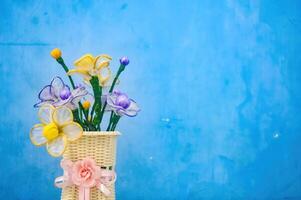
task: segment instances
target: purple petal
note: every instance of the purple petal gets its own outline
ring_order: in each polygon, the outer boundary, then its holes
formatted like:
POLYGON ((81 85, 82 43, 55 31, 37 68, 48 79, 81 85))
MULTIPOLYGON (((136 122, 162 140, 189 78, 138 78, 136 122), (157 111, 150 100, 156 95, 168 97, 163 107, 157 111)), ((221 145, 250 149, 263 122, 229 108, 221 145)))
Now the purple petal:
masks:
POLYGON ((53 100, 54 97, 52 93, 51 92, 51 85, 49 85, 45 86, 40 92, 39 91, 38 98, 43 101, 49 100, 53 100))
POLYGON ((69 99, 63 100, 59 100, 55 102, 53 102, 53 106, 56 107, 65 105, 70 102, 70 97, 69 99))
POLYGON ((50 92, 56 96, 58 99, 59 97, 61 92, 65 87, 65 85, 63 81, 60 77, 56 77, 51 81, 51 85, 50 92))
POLYGON ((67 104, 66 105, 69 109, 74 110, 78 107, 78 104, 74 104, 71 102, 70 102, 67 104))
POLYGON ((77 105, 82 98, 87 95, 88 95, 88 91, 84 89, 86 88, 83 87, 82 88, 78 88, 72 91, 71 99, 70 102, 76 105, 77 105))
POLYGON ((80 101, 85 95, 81 95, 83 96, 79 96, 71 98, 70 104, 71 103, 77 105, 80 101))
POLYGON ((80 96, 84 96, 88 94, 88 92, 89 91, 85 90, 85 88, 76 88, 78 89, 74 89, 71 93, 71 96, 76 97, 80 96))
POLYGON ((129 116, 129 117, 133 117, 137 115, 140 110, 140 109, 137 104, 134 100, 130 99, 131 103, 129 107, 126 109, 120 109, 117 111, 119 115, 124 115, 122 114, 129 116))
POLYGON ((122 107, 115 104, 116 96, 112 95, 110 95, 109 97, 108 95, 107 102, 108 105, 112 110, 117 109, 124 109, 122 107))

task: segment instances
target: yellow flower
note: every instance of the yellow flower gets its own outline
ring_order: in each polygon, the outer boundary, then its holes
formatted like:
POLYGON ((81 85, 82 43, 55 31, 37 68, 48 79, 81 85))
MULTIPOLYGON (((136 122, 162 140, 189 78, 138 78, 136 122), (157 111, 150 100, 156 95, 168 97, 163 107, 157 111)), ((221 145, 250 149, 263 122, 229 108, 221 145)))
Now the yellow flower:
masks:
POLYGON ((82 75, 85 81, 89 81, 92 77, 93 76, 97 76, 99 80, 99 85, 104 86, 108 81, 110 79, 111 73, 109 66, 110 62, 112 59, 109 55, 105 55, 105 54, 94 57, 90 54, 86 54, 74 62, 75 68, 76 69, 69 70, 68 75, 77 74, 75 73, 82 75))
POLYGON ((68 108, 64 106, 59 107, 55 108, 50 104, 46 104, 41 106, 38 112, 38 114, 41 124, 36 124, 31 130, 30 134, 30 138, 33 144, 37 146, 41 146, 45 144, 48 152, 51 156, 57 157, 63 154, 67 146, 69 141, 74 141, 78 139, 82 136, 83 130, 81 126, 77 123, 73 122, 73 116, 72 111, 68 108))
POLYGON ((60 49, 56 48, 54 49, 50 52, 50 54, 54 59, 56 59, 60 58, 62 54, 60 49))
POLYGON ((90 108, 91 103, 88 101, 84 101, 82 104, 84 109, 86 109, 86 110, 90 108))

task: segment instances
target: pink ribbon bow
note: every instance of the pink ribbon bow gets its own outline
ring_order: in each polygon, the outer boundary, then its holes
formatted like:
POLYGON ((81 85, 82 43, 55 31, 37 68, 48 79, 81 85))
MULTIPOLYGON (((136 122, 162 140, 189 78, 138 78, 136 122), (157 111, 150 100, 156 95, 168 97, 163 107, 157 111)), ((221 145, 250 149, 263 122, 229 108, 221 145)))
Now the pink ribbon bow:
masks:
POLYGON ((64 175, 56 178, 55 181, 55 186, 61 188, 69 186, 75 185, 79 187, 79 200, 90 200, 90 188, 94 187, 94 186, 98 188, 104 195, 109 196, 111 193, 108 187, 113 184, 116 180, 116 175, 115 171, 102 169, 98 166, 94 160, 89 158, 85 158, 85 159, 78 161, 74 163, 70 160, 64 159, 61 162, 61 166, 64 170, 64 175))

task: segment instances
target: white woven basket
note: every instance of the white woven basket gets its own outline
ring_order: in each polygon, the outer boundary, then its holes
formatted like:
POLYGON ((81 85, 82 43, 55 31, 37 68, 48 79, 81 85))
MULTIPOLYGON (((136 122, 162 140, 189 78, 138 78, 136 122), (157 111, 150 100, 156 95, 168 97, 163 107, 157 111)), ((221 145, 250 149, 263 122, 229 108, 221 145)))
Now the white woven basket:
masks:
MULTIPOLYGON (((96 161, 97 165, 103 168, 111 170, 115 170, 116 158, 116 137, 121 134, 117 132, 108 132, 102 131, 104 132, 84 132, 83 136, 79 139, 74 142, 69 143, 68 147, 62 157, 68 159, 74 162, 88 157, 93 159, 96 161)), ((115 200, 115 186, 113 183, 109 188, 111 192, 111 196, 106 196, 102 193, 95 187, 91 189, 90 200, 115 200)), ((62 189, 61 200, 78 200, 78 187, 74 186, 69 186, 62 189)))

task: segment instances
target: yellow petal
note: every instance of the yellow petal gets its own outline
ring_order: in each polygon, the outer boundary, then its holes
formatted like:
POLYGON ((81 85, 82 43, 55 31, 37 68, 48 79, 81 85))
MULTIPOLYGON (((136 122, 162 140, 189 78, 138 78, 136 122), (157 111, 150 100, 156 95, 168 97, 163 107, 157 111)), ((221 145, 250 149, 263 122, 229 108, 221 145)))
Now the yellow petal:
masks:
POLYGON ((39 146, 44 145, 47 141, 47 140, 43 135, 43 131, 44 125, 42 124, 38 124, 34 125, 30 132, 30 137, 31 141, 34 145, 39 146))
POLYGON ((74 65, 78 68, 76 69, 80 69, 91 70, 93 68, 94 62, 94 57, 90 54, 86 54, 74 62, 74 65))
POLYGON ((83 132, 83 130, 81 126, 78 123, 72 122, 70 123, 69 123, 65 125, 61 128, 63 134, 67 136, 67 140, 70 141, 74 141, 78 139, 82 136, 83 132))
POLYGON ((44 124, 48 124, 52 122, 52 116, 55 109, 52 105, 48 104, 45 104, 39 108, 38 115, 40 121, 44 124))
POLYGON ((66 136, 62 134, 56 138, 48 142, 47 143, 46 147, 49 154, 54 157, 58 157, 62 155, 64 152, 67 146, 67 140, 66 136))
POLYGON ((82 69, 71 69, 73 70, 69 70, 67 74, 70 75, 77 74, 81 75, 84 79, 89 79, 90 81, 91 77, 89 73, 89 71, 82 69))
POLYGON ((98 71, 98 75, 99 81, 101 85, 105 85, 107 83, 111 76, 111 71, 109 67, 104 67, 98 71))
POLYGON ((98 70, 99 70, 105 67, 108 67, 110 63, 109 61, 103 61, 99 63, 96 63, 95 65, 95 69, 98 70))
POLYGON ((53 121, 59 126, 61 126, 65 124, 69 123, 73 121, 73 115, 71 110, 65 106, 61 106, 61 107, 56 108, 54 112, 53 113, 53 121))
POLYGON ((94 68, 95 70, 99 70, 104 67, 108 67, 112 58, 108 55, 102 54, 104 55, 100 55, 96 57, 95 56, 94 63, 94 68))
POLYGON ((106 54, 102 54, 98 56, 94 59, 100 58, 103 59, 112 60, 112 57, 106 54))

